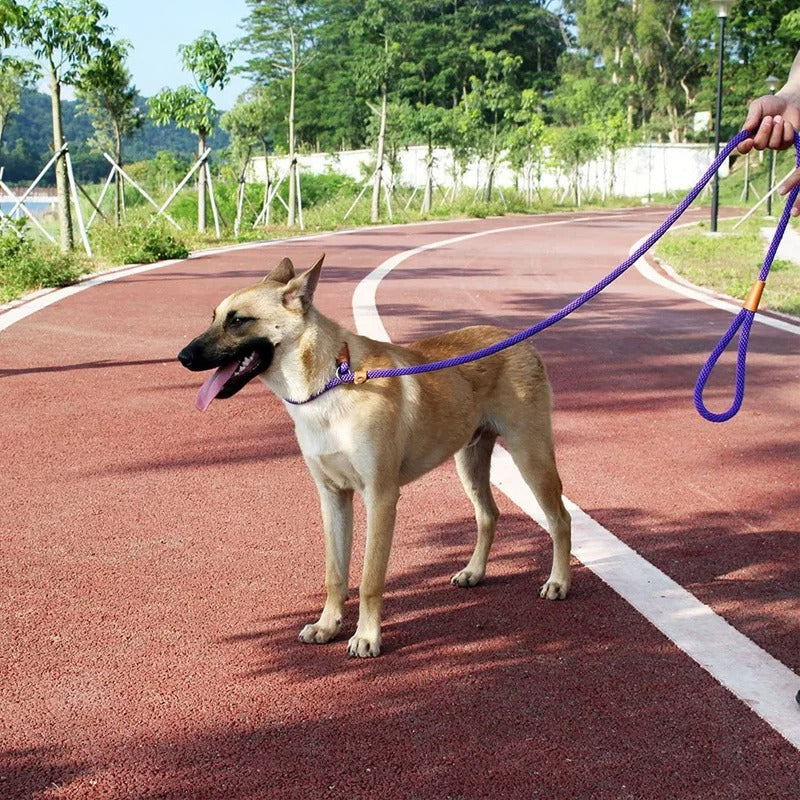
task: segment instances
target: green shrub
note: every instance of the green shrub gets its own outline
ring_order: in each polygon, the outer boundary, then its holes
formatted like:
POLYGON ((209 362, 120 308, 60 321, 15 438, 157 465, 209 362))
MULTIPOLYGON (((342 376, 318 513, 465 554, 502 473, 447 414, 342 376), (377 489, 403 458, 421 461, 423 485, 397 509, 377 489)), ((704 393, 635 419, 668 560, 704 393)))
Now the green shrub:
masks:
POLYGON ((0 233, 0 301, 4 302, 28 292, 43 288, 64 286, 75 282, 86 270, 86 265, 82 258, 74 253, 64 254, 50 245, 40 244, 31 241, 22 230, 23 238, 19 237, 9 230, 0 233))
POLYGON ((167 259, 186 258, 189 253, 186 243, 174 229, 164 220, 142 218, 128 221, 119 228, 114 228, 107 225, 99 225, 92 229, 92 237, 93 247, 97 254, 116 264, 151 263, 167 259))

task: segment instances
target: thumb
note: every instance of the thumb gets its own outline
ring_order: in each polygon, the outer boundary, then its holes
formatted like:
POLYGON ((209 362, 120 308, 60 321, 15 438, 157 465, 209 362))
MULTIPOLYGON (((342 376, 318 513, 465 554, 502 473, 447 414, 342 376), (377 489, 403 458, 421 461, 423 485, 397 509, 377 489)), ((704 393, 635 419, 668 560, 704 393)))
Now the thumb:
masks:
POLYGON ((750 104, 746 118, 741 128, 745 130, 755 131, 764 115, 764 109, 760 100, 755 100, 750 104))

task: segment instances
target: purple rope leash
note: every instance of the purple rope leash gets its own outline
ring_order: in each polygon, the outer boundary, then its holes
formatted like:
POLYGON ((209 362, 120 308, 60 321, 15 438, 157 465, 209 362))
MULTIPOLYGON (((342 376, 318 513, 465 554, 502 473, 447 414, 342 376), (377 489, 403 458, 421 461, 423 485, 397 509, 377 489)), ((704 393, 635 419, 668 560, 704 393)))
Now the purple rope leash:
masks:
MULTIPOLYGON (((756 281, 743 307, 734 319, 729 328, 711 354, 699 373, 694 392, 694 403, 699 414, 710 422, 724 422, 732 418, 739 411, 744 397, 746 373, 746 361, 750 332, 763 288, 776 255, 778 247, 789 222, 791 208, 797 197, 800 187, 795 187, 789 194, 777 227, 756 281), (724 412, 716 413, 709 410, 704 403, 703 396, 706 384, 718 360, 733 338, 739 330, 734 398, 730 407, 724 412)), ((796 166, 800 167, 800 134, 795 132, 796 166)))
MULTIPOLYGON (((669 229, 693 202, 739 143, 753 135, 748 131, 741 131, 726 145, 695 186, 657 229, 624 261, 610 273, 581 295, 552 315, 515 335, 485 348, 445 360, 405 367, 364 371, 353 373, 348 362, 341 363, 337 369, 335 377, 319 392, 302 401, 286 401, 293 405, 302 405, 311 401, 338 386, 352 382, 361 383, 369 379, 389 378, 426 373, 461 365, 487 357, 520 343, 553 325, 579 308, 602 291, 641 258, 669 229)), ((702 404, 702 387, 698 378, 698 387, 695 391, 695 401, 700 414, 713 421, 723 421, 734 415, 738 410, 744 390, 744 359, 741 354, 746 352, 753 313, 749 313, 749 319, 739 322, 721 341, 704 368, 703 386, 721 353, 730 341, 739 326, 743 325, 740 337, 740 375, 737 371, 737 388, 738 406, 724 415, 712 415, 702 404)), ((764 261, 767 274, 786 226, 790 209, 799 189, 795 189, 790 195, 770 250, 773 255, 764 261)), ((800 166, 800 135, 795 134, 798 151, 798 163, 800 166)))

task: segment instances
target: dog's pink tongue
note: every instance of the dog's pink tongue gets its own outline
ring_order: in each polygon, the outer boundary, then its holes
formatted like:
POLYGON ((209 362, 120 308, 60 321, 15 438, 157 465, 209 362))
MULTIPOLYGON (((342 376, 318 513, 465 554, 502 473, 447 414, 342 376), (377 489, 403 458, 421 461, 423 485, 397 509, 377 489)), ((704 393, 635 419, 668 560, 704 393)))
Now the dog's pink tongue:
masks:
POLYGON ((212 401, 219 393, 227 381, 232 376, 239 363, 235 361, 228 365, 217 369, 213 375, 205 381, 198 393, 195 401, 195 405, 198 410, 205 411, 212 401))

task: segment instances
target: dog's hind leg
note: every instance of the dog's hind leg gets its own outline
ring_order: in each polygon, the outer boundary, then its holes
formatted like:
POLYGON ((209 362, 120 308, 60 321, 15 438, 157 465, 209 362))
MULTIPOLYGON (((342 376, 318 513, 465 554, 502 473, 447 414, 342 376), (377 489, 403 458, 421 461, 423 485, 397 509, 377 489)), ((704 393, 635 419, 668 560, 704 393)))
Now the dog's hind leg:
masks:
POLYGON ((505 436, 505 442, 517 467, 545 513, 553 546, 553 558, 550 576, 540 590, 540 596, 550 600, 566 598, 570 585, 571 519, 562 501, 562 484, 557 470, 550 436, 533 435, 527 431, 525 436, 518 435, 505 436))
POLYGON ((461 570, 451 577, 451 583, 461 587, 471 587, 476 585, 484 578, 488 556, 494 538, 499 512, 493 497, 490 484, 490 464, 492 451, 498 435, 488 429, 477 432, 471 443, 458 452, 455 457, 457 471, 465 491, 473 505, 477 524, 477 539, 475 548, 468 564, 461 570))
POLYGON ((319 621, 304 626, 299 635, 300 640, 306 643, 324 643, 330 641, 338 632, 342 623, 345 602, 348 596, 348 583, 353 531, 353 491, 337 489, 326 485, 323 480, 317 480, 317 486, 319 490, 325 538, 325 582, 327 597, 319 621))

